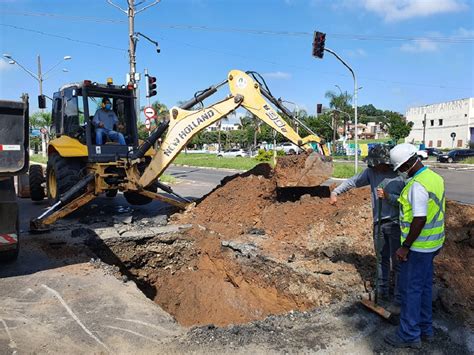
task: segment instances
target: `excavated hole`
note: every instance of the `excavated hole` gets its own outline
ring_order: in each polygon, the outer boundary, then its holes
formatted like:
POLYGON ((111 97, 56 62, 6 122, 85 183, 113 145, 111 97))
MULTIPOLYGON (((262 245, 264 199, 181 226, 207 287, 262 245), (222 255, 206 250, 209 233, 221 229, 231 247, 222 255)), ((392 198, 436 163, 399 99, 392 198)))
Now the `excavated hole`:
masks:
MULTIPOLYGON (((294 310, 304 310, 343 300, 345 291, 337 286, 328 285, 322 278, 327 278, 332 272, 323 271, 312 273, 299 271, 290 261, 281 262, 258 254, 252 243, 237 243, 222 241, 212 232, 200 230, 199 239, 194 239, 187 235, 178 233, 150 238, 109 239, 106 243, 98 238, 89 238, 88 245, 104 263, 118 266, 122 274, 134 281, 144 294, 176 318, 179 323, 186 326, 213 324, 219 326, 243 323, 261 319, 273 314, 281 314, 294 310)), ((263 236, 255 235, 255 239, 263 236)))
POLYGON ((308 195, 314 197, 316 196, 322 198, 329 198, 331 192, 329 186, 318 186, 314 187, 291 187, 277 188, 276 190, 277 202, 294 202, 300 200, 301 196, 308 195))

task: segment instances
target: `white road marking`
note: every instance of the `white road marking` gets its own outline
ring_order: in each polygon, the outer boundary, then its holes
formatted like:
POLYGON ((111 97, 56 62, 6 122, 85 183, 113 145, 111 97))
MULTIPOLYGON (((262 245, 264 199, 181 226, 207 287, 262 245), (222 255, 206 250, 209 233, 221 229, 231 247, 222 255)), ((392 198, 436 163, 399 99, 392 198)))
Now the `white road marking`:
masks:
POLYGON ((143 325, 146 326, 157 329, 157 330, 166 332, 171 334, 175 333, 175 332, 169 329, 167 329, 164 327, 148 323, 143 321, 131 319, 125 319, 116 317, 115 319, 118 320, 127 321, 125 322, 130 322, 143 325))
POLYGON ((12 349, 16 349, 17 347, 17 346, 10 332, 10 330, 8 326, 4 320, 0 318, 1 323, 4 325, 4 328, 10 340, 9 347, 12 349))
POLYGON ((98 343, 103 346, 106 350, 110 351, 110 349, 98 338, 90 331, 84 325, 75 314, 57 291, 51 288, 44 284, 42 284, 42 288, 43 287, 52 293, 60 302, 66 310, 84 331, 98 343))
POLYGON ((161 342, 157 340, 146 336, 137 332, 127 329, 117 327, 113 326, 105 326, 112 329, 119 330, 130 333, 135 335, 146 339, 156 343, 159 344, 161 344, 161 342))

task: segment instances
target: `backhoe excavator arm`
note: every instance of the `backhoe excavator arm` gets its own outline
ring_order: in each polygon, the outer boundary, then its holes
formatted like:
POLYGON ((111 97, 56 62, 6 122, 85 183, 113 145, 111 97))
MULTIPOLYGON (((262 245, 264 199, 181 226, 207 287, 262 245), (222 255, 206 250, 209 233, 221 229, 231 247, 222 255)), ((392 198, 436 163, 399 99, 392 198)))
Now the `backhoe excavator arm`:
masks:
POLYGON ((154 157, 138 181, 139 188, 143 188, 149 185, 160 176, 192 138, 192 137, 212 124, 218 121, 239 107, 243 107, 292 142, 306 150, 311 150, 310 142, 318 143, 318 151, 324 155, 328 155, 328 151, 324 146, 322 140, 316 135, 311 135, 301 138, 295 131, 276 111, 262 95, 266 97, 276 106, 281 108, 278 102, 269 92, 262 88, 254 79, 244 72, 237 70, 230 71, 226 80, 214 87, 209 88, 193 99, 180 107, 173 107, 170 111, 170 120, 167 133, 154 157), (231 95, 225 99, 200 110, 192 111, 186 110, 215 93, 217 89, 227 83, 229 84, 231 95))

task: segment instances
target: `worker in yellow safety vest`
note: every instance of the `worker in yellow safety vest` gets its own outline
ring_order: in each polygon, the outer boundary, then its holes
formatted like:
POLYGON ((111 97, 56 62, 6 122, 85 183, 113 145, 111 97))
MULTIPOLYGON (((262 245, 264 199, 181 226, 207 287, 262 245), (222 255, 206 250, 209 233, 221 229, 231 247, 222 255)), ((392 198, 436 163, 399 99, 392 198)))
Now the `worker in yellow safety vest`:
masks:
POLYGON ((396 254, 401 263, 399 281, 399 289, 401 296, 401 303, 400 324, 396 333, 388 334, 385 338, 386 342, 398 348, 406 347, 421 348, 421 340, 428 342, 433 341, 432 312, 432 290, 433 260, 443 245, 445 238, 444 222, 445 218, 445 192, 443 178, 423 165, 417 155, 417 148, 409 143, 396 145, 390 152, 390 157, 393 167, 407 182, 399 197, 400 211, 401 245, 396 254))

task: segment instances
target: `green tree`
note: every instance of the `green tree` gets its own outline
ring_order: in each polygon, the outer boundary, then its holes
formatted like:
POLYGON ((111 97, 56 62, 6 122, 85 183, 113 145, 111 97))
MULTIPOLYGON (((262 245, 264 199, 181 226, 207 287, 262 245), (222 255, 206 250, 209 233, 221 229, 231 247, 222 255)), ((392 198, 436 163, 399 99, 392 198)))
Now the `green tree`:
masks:
POLYGON ((384 128, 385 128, 390 136, 394 139, 395 143, 398 143, 399 140, 408 136, 410 133, 413 126, 413 122, 407 122, 404 116, 396 112, 388 111, 383 111, 386 118, 383 123, 384 128))
POLYGON ((43 127, 48 128, 48 130, 52 123, 52 119, 51 114, 50 112, 36 112, 31 115, 30 116, 29 120, 30 128, 39 129, 43 127))
MULTIPOLYGON (((326 113, 318 116, 319 117, 311 116, 307 116, 304 121, 307 126, 312 130, 319 136, 328 142, 333 141, 333 137, 332 118, 330 113, 326 113)), ((338 139, 338 135, 336 133, 336 139, 338 139)))

